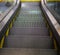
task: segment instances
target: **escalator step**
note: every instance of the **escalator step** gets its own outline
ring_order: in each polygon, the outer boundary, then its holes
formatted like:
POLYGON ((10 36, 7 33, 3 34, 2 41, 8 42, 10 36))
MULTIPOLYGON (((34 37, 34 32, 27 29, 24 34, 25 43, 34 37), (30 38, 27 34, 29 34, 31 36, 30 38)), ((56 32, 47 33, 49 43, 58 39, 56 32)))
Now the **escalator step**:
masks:
POLYGON ((20 38, 18 37, 22 38, 26 38, 24 37, 29 38, 50 38, 50 36, 46 36, 34 35, 9 35, 8 38, 17 38, 15 37, 20 38))
POLYGON ((29 22, 23 21, 25 22, 16 22, 15 21, 14 26, 16 26, 19 27, 17 26, 22 27, 46 27, 45 23, 41 22, 43 23, 39 22, 29 22))
POLYGON ((34 20, 33 17, 24 16, 26 17, 22 16, 24 17, 20 17, 15 21, 35 21, 44 22, 42 18, 40 19, 34 17, 34 20), (28 20, 28 18, 29 18, 29 19, 28 20))
POLYGON ((55 50, 49 49, 36 49, 24 48, 2 48, 4 49, 0 49, 0 55, 18 55, 16 54, 21 55, 57 55, 57 52, 55 50))
POLYGON ((30 22, 34 23, 38 23, 42 24, 40 23, 44 24, 44 21, 34 20, 16 20, 15 23, 19 22, 20 23, 25 23, 23 22, 28 23, 32 23, 30 22))
POLYGON ((52 48, 52 40, 50 39, 49 36, 48 37, 43 37, 43 36, 35 36, 35 37, 30 35, 30 36, 26 36, 26 35, 22 37, 21 35, 19 36, 19 35, 16 35, 16 36, 14 35, 9 36, 8 38, 5 39, 5 46, 3 46, 8 48, 40 48, 40 49, 51 49, 52 48), (14 37, 15 36, 15 37, 14 37))
POLYGON ((44 20, 42 16, 41 18, 40 15, 38 18, 38 14, 36 15, 23 15, 16 17, 18 18, 17 21, 43 21, 44 20))
POLYGON ((37 22, 16 22, 12 25, 15 27, 41 27, 44 28, 42 27, 46 28, 46 27, 45 23, 37 22))
POLYGON ((45 28, 35 27, 37 28, 33 27, 29 28, 31 27, 20 27, 22 28, 18 27, 17 28, 13 27, 10 32, 10 35, 35 35, 48 36, 49 35, 48 30, 45 28))

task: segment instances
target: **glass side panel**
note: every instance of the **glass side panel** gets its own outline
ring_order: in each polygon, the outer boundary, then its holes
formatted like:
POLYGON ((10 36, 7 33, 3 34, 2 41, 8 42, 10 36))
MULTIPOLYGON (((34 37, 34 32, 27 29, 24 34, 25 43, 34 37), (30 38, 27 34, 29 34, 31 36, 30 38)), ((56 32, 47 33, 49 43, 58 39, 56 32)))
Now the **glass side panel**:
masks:
POLYGON ((55 2, 52 0, 52 2, 49 2, 47 1, 48 8, 49 7, 55 11, 59 16, 60 14, 60 0, 56 0, 55 2))
POLYGON ((50 11, 53 15, 59 24, 60 24, 60 0, 48 0, 50 1, 46 0, 48 2, 46 4, 50 11))

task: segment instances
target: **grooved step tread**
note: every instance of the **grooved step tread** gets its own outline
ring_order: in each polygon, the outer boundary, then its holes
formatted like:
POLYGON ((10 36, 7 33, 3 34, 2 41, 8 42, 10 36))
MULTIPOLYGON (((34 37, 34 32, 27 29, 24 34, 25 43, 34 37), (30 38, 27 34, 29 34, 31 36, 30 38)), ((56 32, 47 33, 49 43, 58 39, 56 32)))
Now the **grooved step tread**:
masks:
POLYGON ((10 32, 10 35, 35 35, 48 36, 49 35, 48 30, 45 28, 41 28, 35 27, 37 28, 33 27, 20 27, 22 28, 18 27, 16 28, 14 27, 13 27, 10 32))
POLYGON ((24 35, 26 36, 22 35, 24 36, 20 35, 15 35, 17 36, 13 35, 9 35, 11 36, 7 36, 9 37, 5 39, 5 47, 9 48, 13 47, 11 48, 34 48, 47 49, 51 49, 52 47, 52 40, 48 37, 50 36, 45 37, 47 36, 41 36, 29 35, 31 36, 24 35))
POLYGON ((50 36, 46 36, 34 35, 8 35, 10 36, 6 38, 17 38, 15 37, 20 38, 18 37, 22 38, 26 38, 24 37, 29 38, 50 38, 50 36))
POLYGON ((42 14, 33 14, 35 15, 31 14, 27 15, 29 14, 21 14, 23 15, 19 15, 17 21, 19 20, 22 21, 39 21, 39 20, 43 21, 44 20, 42 16, 39 16, 42 14))
POLYGON ((45 27, 46 29, 46 26, 44 22, 35 22, 37 21, 33 22, 29 22, 23 21, 24 22, 20 21, 22 22, 16 21, 14 24, 14 26, 19 27, 45 27))
POLYGON ((17 23, 12 26, 14 27, 43 27, 41 28, 45 27, 46 29, 46 25, 42 24, 35 24, 29 23, 31 24, 27 23, 28 24, 21 23, 17 24, 17 23))
POLYGON ((57 52, 53 49, 35 49, 31 48, 33 49, 29 48, 2 48, 4 49, 0 49, 0 55, 57 55, 57 52))

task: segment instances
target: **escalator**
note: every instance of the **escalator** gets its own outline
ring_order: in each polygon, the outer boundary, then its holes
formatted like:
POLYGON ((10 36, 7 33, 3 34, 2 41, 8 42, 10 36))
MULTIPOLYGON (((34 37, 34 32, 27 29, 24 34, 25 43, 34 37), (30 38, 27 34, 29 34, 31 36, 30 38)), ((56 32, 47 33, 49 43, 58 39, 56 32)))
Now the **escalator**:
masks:
POLYGON ((22 3, 21 10, 20 8, 19 14, 11 30, 10 31, 9 36, 5 38, 4 48, 0 50, 0 55, 6 55, 10 54, 11 55, 11 54, 16 55, 16 54, 21 55, 19 54, 24 55, 48 55, 46 54, 51 55, 57 55, 56 51, 53 49, 53 44, 51 38, 50 40, 49 32, 44 21, 44 16, 43 18, 42 12, 39 6, 39 3, 35 3, 31 2, 33 3, 22 3))

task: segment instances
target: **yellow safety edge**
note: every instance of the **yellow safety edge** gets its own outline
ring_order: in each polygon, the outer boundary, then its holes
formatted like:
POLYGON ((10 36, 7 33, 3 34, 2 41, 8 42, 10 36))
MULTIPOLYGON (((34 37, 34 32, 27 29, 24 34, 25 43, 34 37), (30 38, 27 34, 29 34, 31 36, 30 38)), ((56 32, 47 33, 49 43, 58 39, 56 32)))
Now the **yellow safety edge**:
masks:
POLYGON ((0 43, 0 48, 4 47, 3 46, 5 37, 3 35, 3 37, 0 43))
POLYGON ((54 49, 58 50, 56 49, 58 49, 57 46, 56 40, 54 38, 54 49))
POLYGON ((6 32, 6 38, 9 34, 9 27, 6 32))

